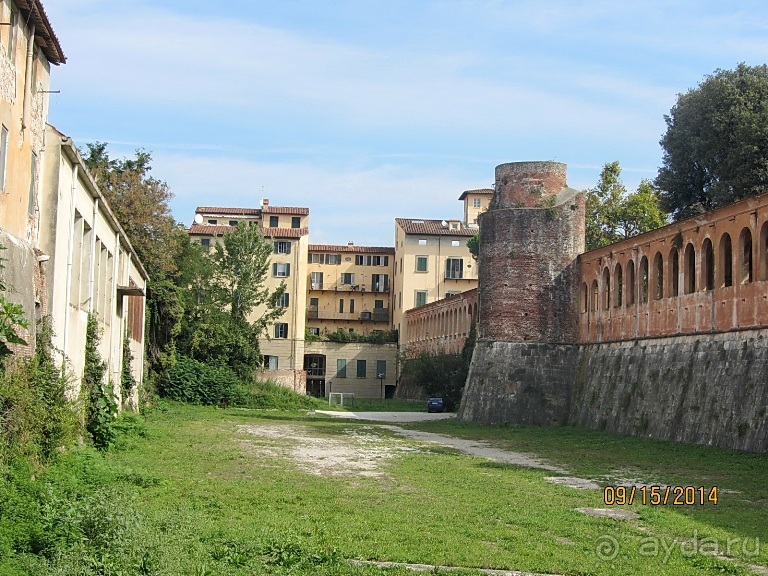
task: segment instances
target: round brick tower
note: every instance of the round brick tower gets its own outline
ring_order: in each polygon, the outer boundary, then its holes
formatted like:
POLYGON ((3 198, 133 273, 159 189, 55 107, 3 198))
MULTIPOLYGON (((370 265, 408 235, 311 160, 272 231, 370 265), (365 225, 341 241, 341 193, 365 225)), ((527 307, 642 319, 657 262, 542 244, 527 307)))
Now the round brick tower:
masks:
POLYGON ((578 279, 577 256, 584 250, 584 193, 566 187, 566 165, 558 162, 518 162, 496 166, 495 196, 488 211, 480 216, 481 240, 479 254, 479 310, 478 337, 485 340, 560 343, 576 342, 578 329, 576 311, 578 279))

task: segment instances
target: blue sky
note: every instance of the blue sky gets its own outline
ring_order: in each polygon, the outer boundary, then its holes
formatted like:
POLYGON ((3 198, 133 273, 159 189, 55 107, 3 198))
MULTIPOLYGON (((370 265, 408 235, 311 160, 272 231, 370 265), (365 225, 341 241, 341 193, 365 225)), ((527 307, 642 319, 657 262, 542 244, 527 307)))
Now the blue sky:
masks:
POLYGON ((568 164, 568 184, 578 189, 594 186, 603 163, 619 160, 628 189, 655 175, 662 157, 658 142, 665 129, 664 118, 681 92, 687 91, 716 69, 765 63, 768 52, 768 4, 761 2, 661 1, 657 2, 398 0, 318 1, 200 0, 42 0, 69 62, 52 70, 51 99, 49 121, 83 147, 87 142, 106 141, 113 156, 131 155, 137 147, 153 152, 153 176, 168 182, 175 195, 172 206, 175 218, 189 225, 197 205, 254 207, 266 196, 273 205, 309 206, 312 243, 394 244, 394 217, 447 218, 461 216, 460 192, 493 184, 495 165, 512 161, 555 160, 568 164))

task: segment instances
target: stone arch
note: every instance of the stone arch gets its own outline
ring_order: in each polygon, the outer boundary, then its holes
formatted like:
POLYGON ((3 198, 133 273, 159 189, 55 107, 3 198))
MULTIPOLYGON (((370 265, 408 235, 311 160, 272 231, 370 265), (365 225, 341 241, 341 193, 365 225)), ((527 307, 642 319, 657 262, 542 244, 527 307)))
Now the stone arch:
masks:
POLYGON ((614 307, 621 307, 623 303, 623 271, 621 263, 617 263, 614 272, 614 307))
POLYGON ((642 256, 640 264, 640 303, 644 304, 648 302, 649 294, 649 266, 648 259, 646 256, 642 256))
POLYGON ((634 305, 636 296, 635 264, 634 260, 630 259, 627 264, 627 277, 626 282, 627 290, 627 294, 626 303, 628 307, 634 305))
POLYGON ((668 261, 669 265, 668 284, 668 296, 675 297, 679 296, 679 250, 674 247, 670 251, 668 261))
POLYGON ((765 221, 761 227, 758 254, 759 252, 760 272, 759 280, 768 280, 768 221, 765 221))
POLYGON ((728 233, 724 233, 720 238, 719 249, 719 259, 720 263, 719 282, 720 287, 729 287, 733 285, 733 265, 732 244, 730 235, 728 233))
POLYGON ((696 260, 695 249, 692 243, 689 242, 685 248, 684 261, 684 290, 685 294, 689 294, 695 292, 696 286, 696 260))
POLYGON ((589 296, 587 284, 584 282, 582 284, 580 298, 580 309, 581 313, 586 313, 588 310, 588 302, 589 296))
POLYGON ((653 274, 653 295, 655 300, 659 300, 663 298, 664 292, 663 287, 664 283, 663 258, 661 252, 656 252, 654 257, 653 274))
POLYGON ((739 241, 739 272, 738 281, 742 284, 751 283, 753 280, 753 249, 752 234, 750 229, 746 227, 741 230, 739 241))
POLYGON ((701 286, 703 290, 713 290, 715 286, 715 262, 713 246, 710 238, 705 238, 702 247, 701 286))
POLYGON ((610 302, 611 288, 610 271, 608 266, 606 266, 603 271, 602 278, 602 285, 603 291, 602 298, 603 304, 602 308, 605 310, 609 310, 610 306, 610 302))

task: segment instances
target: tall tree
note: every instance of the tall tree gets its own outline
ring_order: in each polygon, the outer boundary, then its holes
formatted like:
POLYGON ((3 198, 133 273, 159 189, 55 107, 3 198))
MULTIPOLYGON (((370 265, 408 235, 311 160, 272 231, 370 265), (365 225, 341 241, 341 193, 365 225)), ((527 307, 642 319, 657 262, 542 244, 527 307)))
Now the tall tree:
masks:
POLYGON ((681 95, 665 119, 667 130, 660 142, 664 151, 662 165, 654 183, 661 192, 663 205, 676 220, 684 218, 768 191, 768 68, 765 64, 751 67, 741 62, 735 70, 716 70, 696 87, 681 95))
POLYGON ((586 249, 591 250, 664 226, 667 217, 661 208, 659 195, 650 181, 643 179, 636 192, 629 194, 621 179, 621 170, 618 160, 604 165, 599 181, 595 187, 587 191, 586 206, 586 249))
POLYGON ((143 264, 152 278, 176 272, 175 254, 168 250, 176 224, 171 214, 169 204, 173 195, 166 182, 154 178, 149 174, 151 170, 151 154, 143 150, 136 150, 134 158, 111 159, 107 150, 107 143, 97 142, 86 145, 88 152, 84 157, 84 161, 128 237, 143 264))

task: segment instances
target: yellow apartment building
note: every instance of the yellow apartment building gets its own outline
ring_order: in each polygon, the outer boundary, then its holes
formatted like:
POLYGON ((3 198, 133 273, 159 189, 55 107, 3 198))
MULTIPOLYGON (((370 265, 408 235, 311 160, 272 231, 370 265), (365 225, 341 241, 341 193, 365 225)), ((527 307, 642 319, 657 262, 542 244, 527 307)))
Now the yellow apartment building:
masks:
POLYGON ((427 304, 477 287, 477 266, 467 247, 467 240, 476 233, 478 229, 467 226, 460 220, 436 220, 396 218, 395 235, 395 263, 392 302, 394 327, 398 330, 400 343, 406 342, 404 315, 406 310, 427 304))
POLYGON ((479 214, 487 210, 493 197, 495 191, 492 189, 477 189, 464 191, 458 199, 464 203, 464 223, 469 227, 478 228, 478 220, 479 214))
MULTIPOLYGON (((19 335, 30 344, 34 343, 36 322, 47 310, 44 282, 44 259, 36 250, 39 244, 40 204, 40 174, 43 161, 46 123, 48 111, 51 65, 63 64, 66 60, 58 40, 39 0, 0 0, 0 80, 0 245, 5 247, 0 256, 6 260, 3 275, 6 284, 14 289, 3 295, 10 300, 22 305, 30 323, 29 330, 21 330, 19 335)), ((32 345, 26 351, 31 353, 32 345)))
POLYGON ((347 245, 310 245, 308 261, 308 290, 307 326, 309 333, 318 336, 334 332, 339 328, 368 335, 373 330, 390 330, 392 326, 390 308, 391 283, 393 276, 395 250, 391 247, 356 246, 351 242, 347 245))
MULTIPOLYGON (((306 281, 307 275, 309 208, 271 206, 268 199, 263 199, 260 208, 197 207, 193 223, 189 230, 190 237, 208 249, 226 233, 243 221, 246 225, 259 226, 264 236, 273 242, 273 251, 266 287, 272 291, 285 282, 287 290, 280 301, 285 310, 284 315, 270 327, 268 336, 259 342, 260 351, 264 357, 265 367, 271 371, 290 371, 303 370, 304 358, 304 338, 306 323, 307 293, 306 281)), ((260 317, 264 310, 256 308, 252 315, 252 320, 260 317)))

